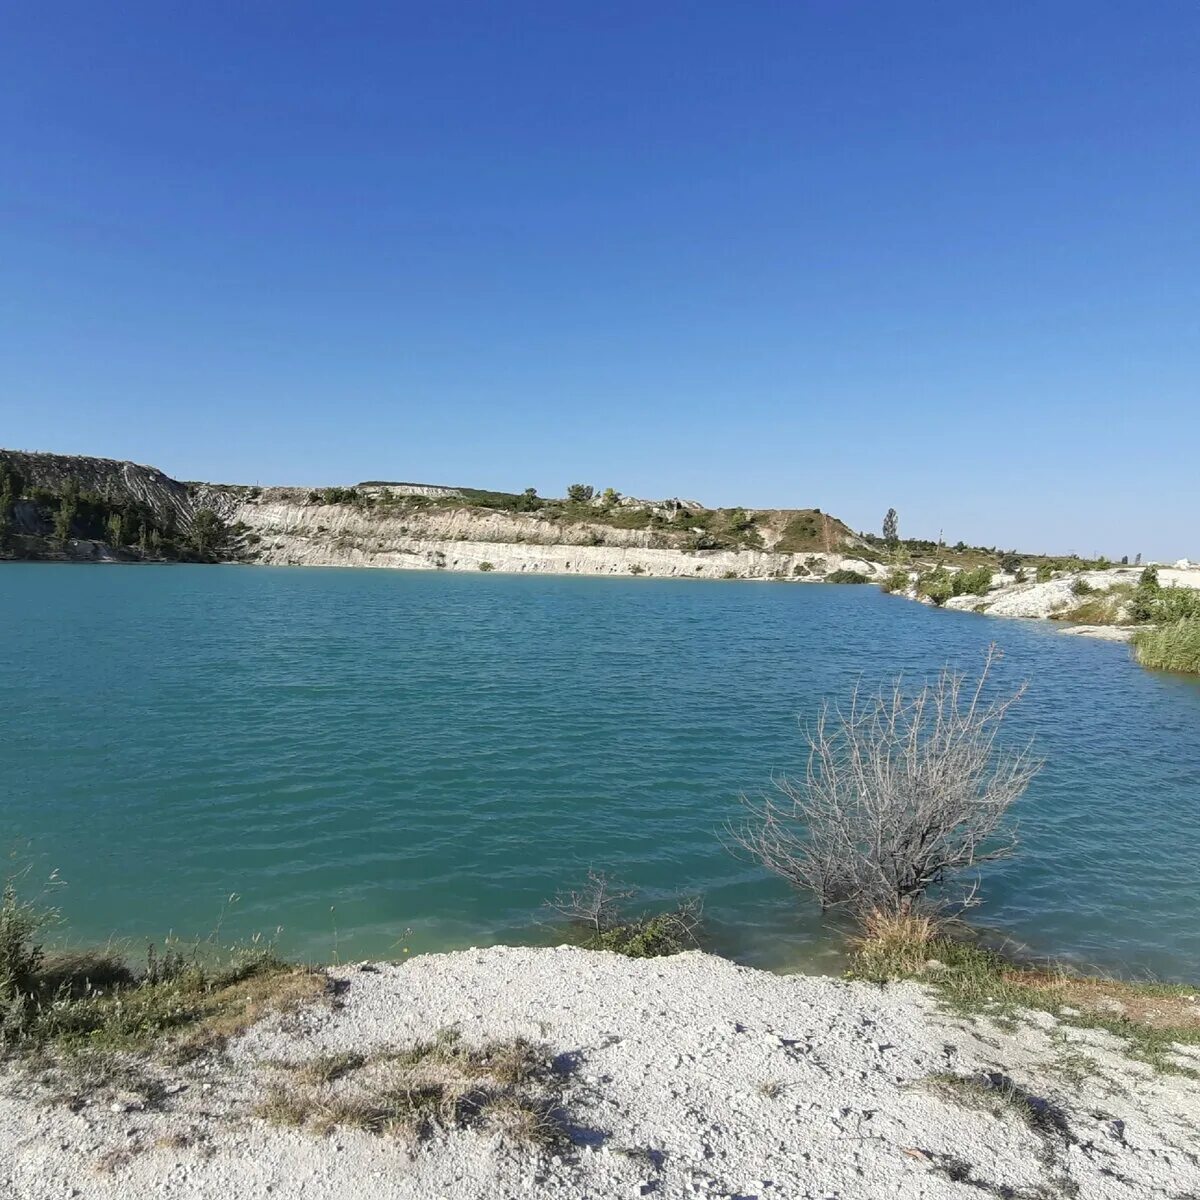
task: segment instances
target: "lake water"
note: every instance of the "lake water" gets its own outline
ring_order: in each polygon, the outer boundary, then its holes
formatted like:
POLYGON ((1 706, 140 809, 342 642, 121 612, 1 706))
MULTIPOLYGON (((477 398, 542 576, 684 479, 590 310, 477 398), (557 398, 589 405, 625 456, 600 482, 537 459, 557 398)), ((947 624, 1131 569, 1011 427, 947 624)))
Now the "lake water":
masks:
POLYGON ((1032 735, 1048 766, 1019 806, 1022 854, 988 874, 978 921, 1008 932, 1033 948, 1128 971, 1200 977, 1200 684, 1141 671, 1123 646, 1066 637, 1047 625, 935 611, 862 587, 532 577, 354 570, 8 564, 0 567, 0 840, 28 845, 35 879, 56 868, 66 883, 53 894, 75 939, 205 934, 220 922, 223 938, 276 931, 287 952, 350 959, 509 940, 550 940, 541 902, 594 866, 615 872, 659 902, 677 893, 703 893, 714 948, 775 968, 832 963, 834 940, 807 903, 723 847, 721 829, 738 811, 737 797, 804 765, 797 717, 812 714, 823 696, 844 696, 856 681, 931 674, 947 662, 973 669, 993 638, 1005 652, 1000 681, 1031 680, 1031 690, 1010 723, 1014 741, 1032 735))

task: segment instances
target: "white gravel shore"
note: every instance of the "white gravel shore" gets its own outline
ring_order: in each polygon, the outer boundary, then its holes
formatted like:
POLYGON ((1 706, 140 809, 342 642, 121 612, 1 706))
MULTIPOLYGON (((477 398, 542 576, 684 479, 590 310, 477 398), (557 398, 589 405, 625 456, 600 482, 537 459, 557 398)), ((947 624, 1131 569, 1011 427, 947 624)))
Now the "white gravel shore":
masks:
POLYGON ((670 959, 638 960, 574 949, 496 948, 420 957, 403 964, 333 969, 340 994, 289 1017, 268 1019, 233 1044, 227 1064, 192 1067, 154 1107, 100 1093, 76 1111, 43 1103, 38 1089, 9 1069, 0 1082, 0 1195, 9 1200, 54 1200, 59 1197, 331 1200, 454 1197, 717 1197, 860 1200, 1007 1197, 1017 1200, 1179 1198, 1200 1195, 1200 1083, 1130 1061, 1109 1034, 1077 1030, 1035 1014, 1012 1031, 948 1015, 914 984, 875 986, 816 977, 771 975, 694 951, 670 959), (324 1137, 269 1126, 251 1113, 278 1060, 407 1045, 449 1026, 468 1044, 519 1035, 547 1044, 567 1078, 562 1102, 573 1142, 556 1152, 538 1152, 480 1132, 450 1132, 417 1144, 343 1129, 324 1137), (993 1112, 972 1107, 928 1078, 988 1072, 1003 1096, 1008 1079, 1047 1104, 1036 1127, 998 1099, 993 1112))

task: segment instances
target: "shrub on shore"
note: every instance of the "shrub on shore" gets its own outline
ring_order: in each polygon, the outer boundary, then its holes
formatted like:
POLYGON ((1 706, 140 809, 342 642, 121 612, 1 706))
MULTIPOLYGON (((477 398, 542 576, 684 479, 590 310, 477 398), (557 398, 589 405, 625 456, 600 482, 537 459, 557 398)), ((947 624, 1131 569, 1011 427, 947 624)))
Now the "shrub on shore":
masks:
POLYGON ((909 570, 902 568, 894 568, 885 579, 881 585, 881 590, 887 593, 906 592, 911 582, 909 570))
POLYGON ((828 574, 825 578, 825 582, 839 584, 864 584, 868 582, 867 576, 859 572, 849 569, 838 569, 828 574))
POLYGON ((609 951, 636 958, 659 957, 698 947, 697 933, 701 924, 702 908, 699 899, 681 901, 673 910, 657 913, 630 914, 627 908, 637 893, 615 882, 602 872, 589 870, 585 884, 577 891, 559 892, 546 906, 566 919, 582 948, 609 951))
POLYGON ((1183 618, 1174 622, 1139 630, 1134 637, 1134 647, 1137 660, 1141 665, 1154 669, 1200 674, 1200 615, 1183 618))
POLYGON ((961 571, 953 575, 951 579, 951 589, 954 596, 971 594, 981 596, 986 595, 991 589, 993 573, 990 567, 985 565, 974 569, 961 571))
POLYGON ((917 585, 917 594, 928 598, 937 606, 942 606, 954 594, 952 576, 944 567, 937 567, 918 576, 917 585))

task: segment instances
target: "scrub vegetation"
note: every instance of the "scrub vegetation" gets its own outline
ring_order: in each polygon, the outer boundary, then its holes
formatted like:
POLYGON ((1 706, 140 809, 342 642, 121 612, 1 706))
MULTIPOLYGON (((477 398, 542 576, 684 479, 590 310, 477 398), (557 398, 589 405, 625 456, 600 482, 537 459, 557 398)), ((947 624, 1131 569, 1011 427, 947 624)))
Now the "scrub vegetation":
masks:
POLYGON ((73 539, 101 542, 124 557, 157 560, 213 561, 226 548, 232 533, 214 510, 199 508, 187 528, 181 528, 170 515, 164 515, 114 489, 104 492, 81 490, 75 479, 69 477, 54 487, 32 485, 16 468, 0 462, 0 553, 36 557, 40 541, 59 552, 66 550, 73 539))
POLYGON ((152 1051, 182 1059, 220 1050, 226 1040, 269 1012, 317 998, 327 990, 324 975, 283 962, 269 945, 259 944, 223 949, 202 941, 188 946, 170 942, 162 951, 151 945, 143 962, 135 964, 115 950, 51 953, 44 948, 42 938, 56 914, 20 898, 14 881, 8 881, 0 905, 0 1044, 9 1052, 74 1057, 83 1054, 152 1051))
POLYGON ((605 950, 635 958, 661 957, 697 947, 703 907, 698 899, 683 900, 669 911, 630 913, 630 906, 637 896, 636 890, 617 883, 601 872, 589 870, 585 883, 578 890, 561 892, 547 902, 547 907, 565 920, 577 943, 584 949, 605 950))

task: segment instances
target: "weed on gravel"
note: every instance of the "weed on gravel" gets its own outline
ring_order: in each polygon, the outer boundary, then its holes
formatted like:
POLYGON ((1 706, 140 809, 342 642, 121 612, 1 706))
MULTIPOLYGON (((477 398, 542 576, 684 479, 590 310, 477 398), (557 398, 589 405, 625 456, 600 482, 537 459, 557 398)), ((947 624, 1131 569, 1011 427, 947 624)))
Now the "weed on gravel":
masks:
POLYGON ((875 982, 909 978, 928 985, 951 1010, 966 1016, 984 1015, 1001 1023, 1015 1022, 1022 1010, 1046 1011, 1064 1025, 1109 1032, 1123 1041, 1127 1054, 1159 1071, 1200 1078, 1200 1072, 1180 1061, 1179 1047, 1200 1046, 1200 992, 1194 987, 1150 981, 1138 982, 1073 974, 1060 968, 1018 965, 993 951, 952 935, 946 928, 924 918, 906 918, 899 924, 883 918, 865 927, 864 934, 853 943, 848 977, 875 982))
POLYGON ((376 1134, 422 1138, 438 1130, 477 1128, 493 1131, 513 1143, 547 1147, 566 1140, 560 1113, 562 1079, 547 1048, 519 1038, 468 1046, 450 1029, 429 1040, 379 1051, 371 1055, 327 1055, 305 1062, 275 1066, 302 1082, 272 1085, 254 1110, 256 1115, 269 1122, 326 1134, 337 1128, 353 1128, 376 1134))

